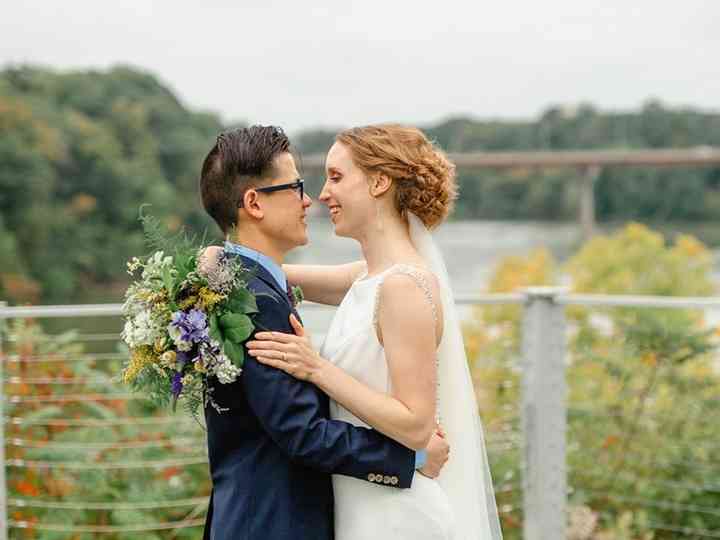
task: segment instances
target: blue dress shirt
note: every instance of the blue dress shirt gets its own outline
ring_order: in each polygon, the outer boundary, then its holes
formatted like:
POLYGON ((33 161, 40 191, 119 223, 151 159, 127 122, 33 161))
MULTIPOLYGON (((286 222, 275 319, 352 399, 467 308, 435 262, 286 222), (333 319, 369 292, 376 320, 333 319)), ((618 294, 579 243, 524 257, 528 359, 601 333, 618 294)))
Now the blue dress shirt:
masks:
MULTIPOLYGON (((266 255, 253 249, 234 243, 230 241, 226 241, 224 246, 225 250, 231 253, 242 255, 255 261, 270 273, 282 290, 287 290, 287 277, 281 266, 276 263, 273 259, 266 255)), ((425 465, 427 458, 427 454, 425 450, 420 450, 415 453, 415 468, 420 469, 425 465)))
POLYGON ((279 265, 270 257, 253 249, 226 240, 224 247, 226 251, 247 257, 255 261, 270 273, 282 290, 287 291, 287 278, 281 266, 279 265))

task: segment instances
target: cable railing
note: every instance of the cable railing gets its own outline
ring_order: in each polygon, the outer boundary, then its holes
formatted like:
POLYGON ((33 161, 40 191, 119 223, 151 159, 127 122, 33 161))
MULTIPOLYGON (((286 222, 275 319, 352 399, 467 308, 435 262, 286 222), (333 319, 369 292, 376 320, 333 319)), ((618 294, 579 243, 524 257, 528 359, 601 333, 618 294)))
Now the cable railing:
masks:
MULTIPOLYGON (((622 327, 625 315, 714 310, 720 307, 720 298, 697 298, 578 295, 556 288, 533 288, 514 294, 457 296, 458 304, 482 310, 511 305, 518 307, 518 341, 484 349, 472 362, 499 512, 506 539, 564 538, 576 525, 590 532, 642 527, 656 538, 720 538, 720 474, 720 429, 716 421, 720 406, 720 367, 713 353, 701 347, 702 320, 686 327, 696 337, 676 337, 664 318, 650 319, 649 333, 643 335, 643 314, 633 325, 622 327), (595 319, 601 322, 593 341, 583 343, 595 319), (593 317, 578 318, 577 309, 593 313, 593 317)), ((194 419, 155 408, 141 396, 126 393, 116 380, 125 352, 112 349, 117 343, 107 338, 107 348, 96 353, 84 352, 77 342, 100 343, 91 333, 77 334, 74 343, 53 347, 62 334, 38 336, 23 326, 4 343, 3 414, 5 433, 3 463, 7 486, 8 529, 104 535, 155 533, 202 527, 209 489, 204 432, 194 419), (126 492, 104 491, 106 483, 120 482, 126 492), (39 493, 36 479, 50 480, 48 493, 39 493)), ((119 316, 120 305, 0 308, 0 320, 17 321, 27 317, 119 316)), ((309 329, 320 306, 305 302, 301 311, 309 329)), ((313 338, 322 338, 321 328, 314 328, 313 338)))
MULTIPOLYGON (((203 523, 209 485, 204 435, 195 421, 182 415, 172 415, 149 406, 145 397, 122 391, 117 375, 127 352, 111 350, 119 340, 119 333, 77 333, 72 337, 75 344, 104 343, 107 349, 89 353, 81 349, 67 350, 54 346, 55 340, 62 340, 64 333, 35 333, 31 339, 34 349, 19 350, 28 337, 11 331, 4 335, 3 418, 5 426, 5 471, 10 494, 6 499, 9 518, 6 522, 9 530, 32 529, 38 534, 49 533, 127 535, 200 527, 203 523), (165 492, 163 500, 96 500, 102 493, 93 492, 92 486, 98 477, 110 482, 120 475, 143 481, 160 471, 160 483, 167 482, 163 472, 186 474, 190 469, 198 474, 196 496, 170 499, 165 492), (63 475, 64 481, 84 483, 85 493, 51 499, 42 493, 33 493, 37 498, 22 496, 25 475, 63 475), (143 512, 143 521, 127 524, 108 522, 108 517, 122 511, 143 512), (180 512, 183 506, 194 507, 195 514, 190 518, 180 512), (106 410, 109 404, 122 407, 121 413, 113 415, 106 410), (84 407, 103 407, 103 415, 84 407), (187 447, 195 454, 185 457, 187 447), (70 521, 64 512, 73 511, 70 521)), ((0 308, 0 319, 9 322, 30 318, 34 320, 85 317, 118 317, 121 313, 121 304, 106 305, 0 308)), ((519 453, 519 410, 516 405, 501 408, 502 415, 494 420, 498 444, 489 444, 490 457, 511 452, 519 453)), ((521 513, 520 467, 514 473, 498 483, 498 496, 505 498, 499 512, 510 515, 521 513)), ((312 327, 313 314, 327 308, 306 301, 302 307, 304 317, 312 327)), ((523 301, 522 295, 504 295, 485 299, 490 303, 523 301)), ((476 295, 457 298, 459 304, 472 305, 480 299, 476 295)))
POLYGON ((3 468, 4 495, 2 538, 17 537, 24 530, 32 530, 35 538, 91 534, 124 538, 142 538, 146 534, 173 535, 173 531, 197 529, 203 525, 209 489, 205 435, 197 422, 181 414, 173 415, 152 405, 145 396, 129 393, 120 385, 118 375, 127 352, 119 348, 119 332, 46 333, 35 322, 25 322, 25 318, 117 317, 120 305, 106 306, 58 306, 0 309, 0 322, 6 322, 3 336, 3 380, 2 418, 4 423, 3 468))

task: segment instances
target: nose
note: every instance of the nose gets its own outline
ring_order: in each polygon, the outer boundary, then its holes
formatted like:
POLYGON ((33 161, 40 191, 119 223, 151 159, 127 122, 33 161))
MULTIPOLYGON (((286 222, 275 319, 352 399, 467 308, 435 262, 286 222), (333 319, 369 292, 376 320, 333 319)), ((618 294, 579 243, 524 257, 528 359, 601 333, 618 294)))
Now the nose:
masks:
POLYGON ((328 192, 328 183, 327 180, 324 184, 322 189, 319 195, 318 200, 326 204, 327 204, 328 201, 330 196, 328 192))
POLYGON ((308 194, 304 194, 303 197, 303 208, 309 208, 312 204, 312 199, 308 194))

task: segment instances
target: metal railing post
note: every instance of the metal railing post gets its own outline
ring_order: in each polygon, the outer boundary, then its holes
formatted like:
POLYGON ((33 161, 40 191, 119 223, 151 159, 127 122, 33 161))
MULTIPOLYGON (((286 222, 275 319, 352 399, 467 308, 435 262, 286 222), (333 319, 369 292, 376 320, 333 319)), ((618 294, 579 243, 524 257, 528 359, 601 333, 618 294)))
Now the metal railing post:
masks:
POLYGON ((524 525, 524 540, 560 540, 565 538, 566 522, 566 402, 565 357, 565 319, 564 306, 556 304, 556 297, 565 289, 545 287, 525 289, 526 301, 523 322, 522 345, 522 423, 524 439, 525 473, 523 479, 524 525))
MULTIPOLYGON (((0 540, 7 540, 7 486, 5 470, 5 433, 4 410, 3 403, 5 399, 4 392, 4 369, 3 336, 6 326, 6 320, 4 314, 0 311, 0 423, 0 523, 0 540)), ((7 308, 7 302, 0 301, 0 310, 7 308)))
POLYGON ((590 166, 582 171, 582 176, 580 187, 579 220, 581 228, 583 240, 588 240, 592 238, 595 233, 596 221, 595 205, 596 207, 594 191, 596 182, 601 172, 600 166, 590 166))

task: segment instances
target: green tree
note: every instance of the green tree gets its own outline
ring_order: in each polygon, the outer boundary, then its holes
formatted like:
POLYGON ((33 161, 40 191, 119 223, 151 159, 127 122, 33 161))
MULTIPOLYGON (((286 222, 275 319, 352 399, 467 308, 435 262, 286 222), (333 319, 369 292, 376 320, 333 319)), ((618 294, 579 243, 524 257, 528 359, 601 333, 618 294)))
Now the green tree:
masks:
MULTIPOLYGON (((149 73, 123 66, 104 71, 57 72, 23 65, 0 71, 0 209, 4 223, 5 249, 10 250, 28 283, 39 283, 44 301, 68 301, 91 288, 125 280, 124 262, 142 247, 142 233, 137 218, 140 204, 152 204, 154 214, 163 218, 168 226, 175 229, 182 225, 198 231, 212 225, 198 203, 197 183, 201 161, 222 127, 216 115, 188 111, 167 87, 149 73)), ((31 299, 15 295, 15 301, 31 299)))
MULTIPOLYGON (((682 530, 716 530, 720 525, 716 512, 708 511, 720 505, 717 487, 707 478, 720 458, 715 418, 720 408, 717 398, 720 382, 711 353, 717 345, 717 331, 705 323, 702 312, 684 309, 616 308, 596 309, 568 308, 571 359, 566 374, 570 391, 568 417, 568 455, 571 520, 578 529, 586 528, 585 538, 672 539, 682 530)), ((612 236, 600 236, 587 243, 564 267, 574 292, 674 296, 706 296, 712 294, 710 252, 699 242, 690 236, 680 236, 668 246, 661 235, 641 225, 632 224, 612 236)), ((517 359, 520 354, 520 309, 513 306, 479 306, 465 330, 468 355, 474 359, 473 372, 478 385, 481 414, 488 428, 490 445, 496 437, 503 442, 504 432, 496 428, 507 411, 517 407, 519 379, 517 359)), ((543 251, 530 256, 506 259, 494 274, 489 291, 508 292, 524 286, 555 284, 558 278, 552 258, 543 251)), ((494 478, 514 478, 520 468, 520 453, 513 447, 493 459, 494 478)), ((510 516, 505 519, 506 536, 513 539, 519 532, 519 523, 510 516)))

